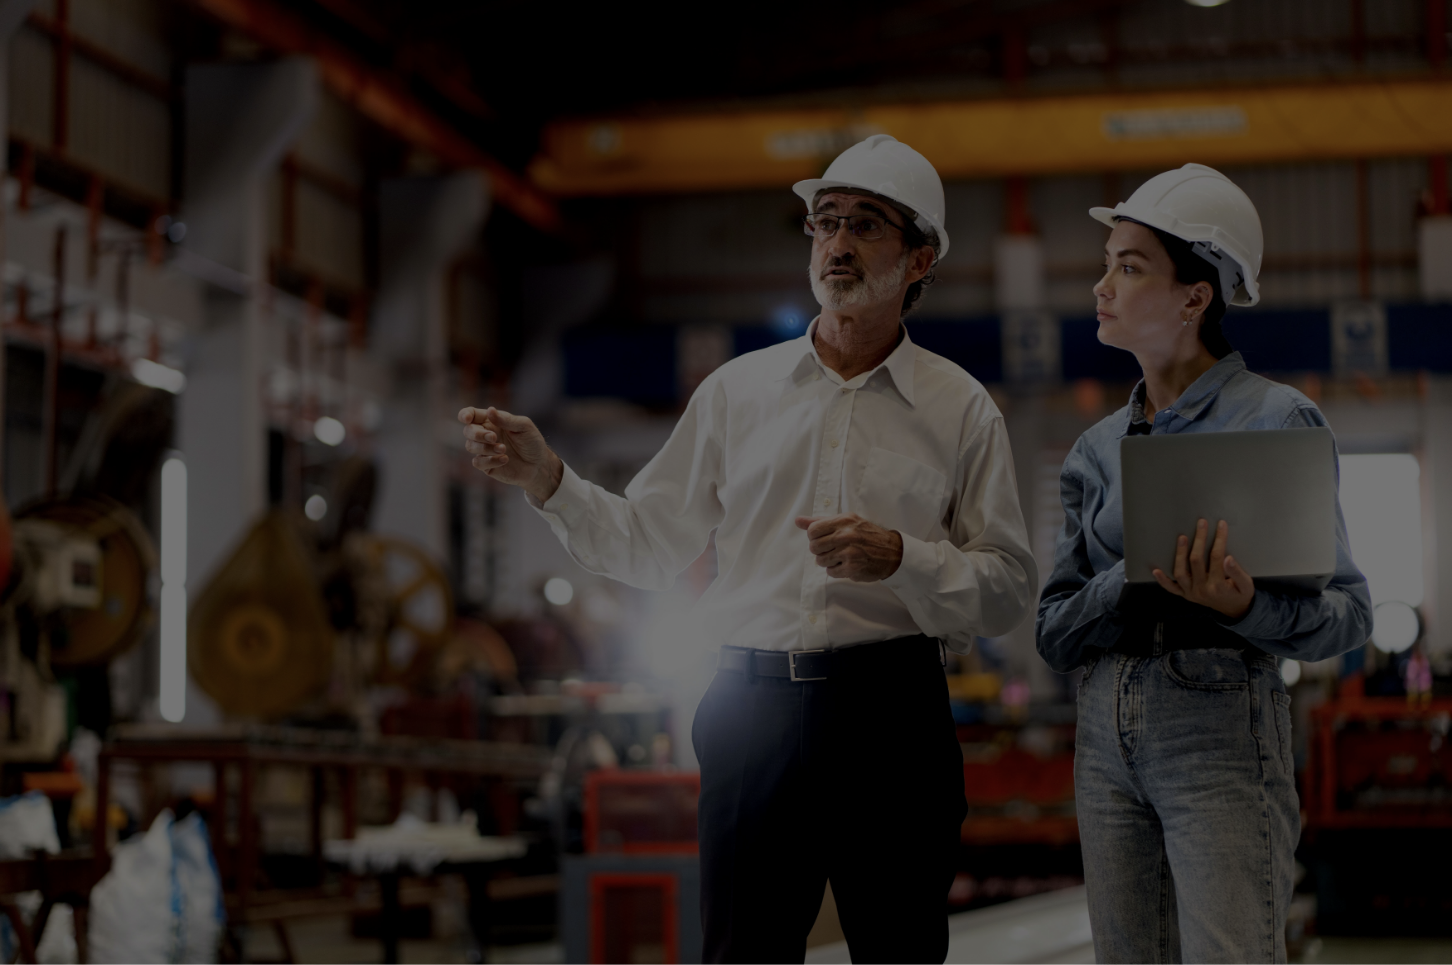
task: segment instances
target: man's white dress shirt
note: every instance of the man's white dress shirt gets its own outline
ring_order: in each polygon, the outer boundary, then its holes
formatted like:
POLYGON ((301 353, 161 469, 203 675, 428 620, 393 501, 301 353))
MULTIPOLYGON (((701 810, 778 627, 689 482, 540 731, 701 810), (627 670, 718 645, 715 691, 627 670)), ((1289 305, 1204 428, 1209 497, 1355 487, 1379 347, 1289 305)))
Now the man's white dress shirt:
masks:
POLYGON ((815 320, 805 336, 736 358, 715 371, 698 387, 666 445, 630 483, 623 499, 579 478, 567 465, 558 491, 543 505, 530 498, 580 566, 644 589, 666 589, 703 552, 714 529, 719 575, 700 601, 702 624, 714 643, 770 650, 831 649, 923 633, 966 653, 975 636, 1004 635, 1028 614, 1039 584, 1019 503, 1012 457, 1002 416, 983 386, 954 363, 914 345, 906 335, 883 364, 846 382, 819 359, 813 344, 815 320), (902 535, 901 566, 886 580, 866 584, 828 577, 809 550, 807 534, 793 524, 796 516, 831 516, 850 512, 902 535))

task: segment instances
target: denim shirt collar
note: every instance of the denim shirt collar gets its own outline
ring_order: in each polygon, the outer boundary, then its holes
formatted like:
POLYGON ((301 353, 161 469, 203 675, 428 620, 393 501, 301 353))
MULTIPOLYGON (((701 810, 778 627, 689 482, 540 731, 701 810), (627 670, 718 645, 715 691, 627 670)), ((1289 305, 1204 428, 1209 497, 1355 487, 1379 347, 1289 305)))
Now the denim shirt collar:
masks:
MULTIPOLYGON (((1163 411, 1188 422, 1193 421, 1207 408, 1227 382, 1246 369, 1241 353, 1236 350, 1218 361, 1185 390, 1175 403, 1163 411)), ((1131 391, 1129 402, 1129 414, 1120 436, 1129 434, 1134 423, 1147 423, 1144 407, 1146 392, 1145 382, 1142 378, 1131 391)))

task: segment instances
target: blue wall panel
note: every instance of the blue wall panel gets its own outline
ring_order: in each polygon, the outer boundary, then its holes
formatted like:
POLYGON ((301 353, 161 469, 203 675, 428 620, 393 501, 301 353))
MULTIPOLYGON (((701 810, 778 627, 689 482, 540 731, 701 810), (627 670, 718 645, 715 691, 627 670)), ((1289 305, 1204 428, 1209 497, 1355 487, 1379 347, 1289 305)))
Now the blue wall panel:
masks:
POLYGON ((959 365, 981 382, 988 383, 1002 381, 1002 353, 1000 320, 994 315, 959 319, 911 319, 907 325, 909 335, 916 344, 959 365))
POLYGON ((566 334, 563 345, 565 394, 574 397, 606 396, 619 398, 649 406, 673 406, 677 400, 676 351, 677 330, 675 326, 654 325, 627 329, 578 329, 566 334))
POLYGON ((1256 372, 1329 372, 1331 368, 1331 336, 1329 312, 1324 309, 1272 310, 1229 311, 1223 323, 1225 333, 1232 346, 1241 352, 1248 368, 1256 372))
POLYGON ((1444 373, 1452 373, 1452 305, 1446 304, 1388 306, 1388 361, 1392 369, 1415 370, 1422 369, 1444 373))

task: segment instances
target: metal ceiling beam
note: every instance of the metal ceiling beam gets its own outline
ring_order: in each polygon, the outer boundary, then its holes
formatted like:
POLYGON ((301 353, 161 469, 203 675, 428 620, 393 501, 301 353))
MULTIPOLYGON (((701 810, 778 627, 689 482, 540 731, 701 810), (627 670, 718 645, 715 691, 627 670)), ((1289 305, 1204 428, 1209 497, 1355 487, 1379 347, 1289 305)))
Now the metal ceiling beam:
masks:
POLYGON ((317 62, 322 79, 336 95, 392 134, 434 154, 451 167, 480 169, 489 175, 494 199, 533 226, 548 233, 559 230, 561 217, 553 200, 533 184, 519 176, 428 110, 392 76, 367 64, 342 45, 310 27, 304 20, 270 0, 189 0, 195 6, 224 23, 247 34, 266 47, 279 53, 312 56, 317 62))
POLYGON ((1226 165, 1442 154, 1452 151, 1452 78, 1436 75, 1415 79, 1150 92, 1124 92, 819 109, 730 112, 654 118, 606 118, 549 124, 529 173, 540 187, 561 196, 616 195, 777 187, 818 175, 839 150, 873 133, 889 133, 921 151, 947 179, 1136 170, 1174 166, 1190 161, 1226 165))

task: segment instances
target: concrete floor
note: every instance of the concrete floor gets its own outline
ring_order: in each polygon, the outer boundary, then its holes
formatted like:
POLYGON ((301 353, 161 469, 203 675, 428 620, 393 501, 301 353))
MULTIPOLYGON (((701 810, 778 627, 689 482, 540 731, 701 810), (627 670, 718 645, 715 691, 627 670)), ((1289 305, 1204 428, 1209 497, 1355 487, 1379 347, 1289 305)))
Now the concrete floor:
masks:
MULTIPOLYGON (((949 963, 1091 963, 1095 962, 1083 887, 1031 897, 950 917, 949 963)), ((1372 938, 1313 938, 1296 961, 1313 965, 1376 965, 1387 962, 1414 963, 1452 963, 1452 939, 1372 938)), ((298 963, 377 962, 382 957, 379 942, 351 938, 347 918, 337 917, 294 922, 288 930, 298 963)), ((406 963, 467 963, 468 945, 461 937, 446 939, 401 942, 401 960, 406 963)), ((821 941, 840 933, 833 913, 830 921, 820 921, 806 959, 810 965, 850 962, 845 941, 821 941)), ((491 948, 489 961, 515 964, 562 962, 562 946, 550 943, 491 948)), ((248 956, 254 960, 280 957, 281 948, 271 930, 255 930, 248 940, 248 956)))

